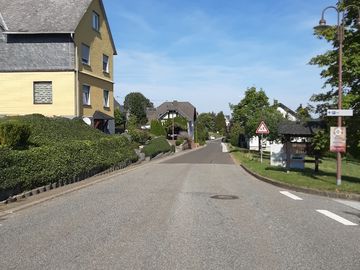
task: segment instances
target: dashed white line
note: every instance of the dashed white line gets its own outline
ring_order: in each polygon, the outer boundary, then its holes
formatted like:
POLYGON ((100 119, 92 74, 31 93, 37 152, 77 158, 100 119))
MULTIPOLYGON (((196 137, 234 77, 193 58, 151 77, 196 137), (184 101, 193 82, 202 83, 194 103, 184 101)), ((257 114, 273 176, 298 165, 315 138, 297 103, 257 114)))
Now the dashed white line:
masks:
POLYGON ((294 200, 303 200, 303 199, 287 191, 280 191, 280 193, 294 200))
POLYGON ((359 224, 356 224, 333 213, 329 211, 325 210, 315 210, 318 212, 338 222, 344 224, 342 225, 351 226, 356 226, 359 224))

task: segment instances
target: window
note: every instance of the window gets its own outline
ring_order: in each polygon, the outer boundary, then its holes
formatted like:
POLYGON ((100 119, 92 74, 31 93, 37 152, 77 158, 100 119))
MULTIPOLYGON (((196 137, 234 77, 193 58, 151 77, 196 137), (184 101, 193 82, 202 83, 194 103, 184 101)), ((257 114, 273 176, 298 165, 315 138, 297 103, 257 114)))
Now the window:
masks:
POLYGON ((103 93, 103 97, 104 107, 109 107, 109 92, 108 90, 104 90, 103 93))
POLYGON ((82 63, 85 64, 90 65, 90 47, 84 44, 82 44, 82 63))
POLYGON ((34 98, 34 104, 52 104, 52 82, 34 82, 33 86, 34 98))
POLYGON ((95 11, 93 11, 92 22, 92 27, 94 30, 99 31, 100 27, 100 23, 99 16, 95 11))
POLYGON ((88 85, 83 85, 83 105, 90 105, 90 86, 88 85))
POLYGON ((103 55, 103 72, 109 73, 109 57, 107 55, 103 55))

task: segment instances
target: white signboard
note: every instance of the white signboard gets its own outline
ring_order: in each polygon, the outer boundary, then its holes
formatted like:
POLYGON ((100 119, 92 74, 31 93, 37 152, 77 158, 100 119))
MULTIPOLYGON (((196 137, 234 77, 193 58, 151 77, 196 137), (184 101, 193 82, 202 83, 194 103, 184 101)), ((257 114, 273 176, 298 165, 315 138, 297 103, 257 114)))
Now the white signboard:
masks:
POLYGON ((327 110, 327 116, 353 116, 353 110, 327 110))

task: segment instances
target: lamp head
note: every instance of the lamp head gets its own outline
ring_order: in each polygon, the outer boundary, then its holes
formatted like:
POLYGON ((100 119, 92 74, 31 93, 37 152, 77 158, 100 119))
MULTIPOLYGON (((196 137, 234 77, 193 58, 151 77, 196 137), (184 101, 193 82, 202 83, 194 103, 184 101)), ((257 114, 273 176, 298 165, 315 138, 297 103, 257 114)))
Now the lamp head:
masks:
POLYGON ((327 25, 326 20, 323 18, 321 18, 320 22, 319 20, 319 25, 313 28, 318 31, 322 31, 331 27, 332 26, 327 25))

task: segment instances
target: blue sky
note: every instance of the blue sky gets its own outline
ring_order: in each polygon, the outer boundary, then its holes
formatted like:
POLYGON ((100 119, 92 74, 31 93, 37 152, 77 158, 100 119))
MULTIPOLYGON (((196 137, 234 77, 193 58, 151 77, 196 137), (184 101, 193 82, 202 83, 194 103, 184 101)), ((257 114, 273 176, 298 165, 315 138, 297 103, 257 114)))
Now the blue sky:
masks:
MULTIPOLYGON (((321 91, 323 83, 319 75, 321 69, 307 64, 311 57, 324 52, 330 46, 323 40, 319 40, 313 36, 313 27, 318 23, 322 9, 329 5, 337 4, 335 0, 255 0, 251 1, 235 0, 201 0, 197 1, 181 0, 103 0, 119 55, 115 57, 115 96, 121 103, 129 92, 140 91, 157 106, 167 100, 190 101, 200 113, 209 111, 230 113, 229 103, 237 104, 241 99, 247 87, 263 88, 271 100, 276 99, 293 109, 297 108, 300 103, 307 104, 312 94, 321 91)), ((334 23, 333 14, 329 14, 329 21, 334 23)))

